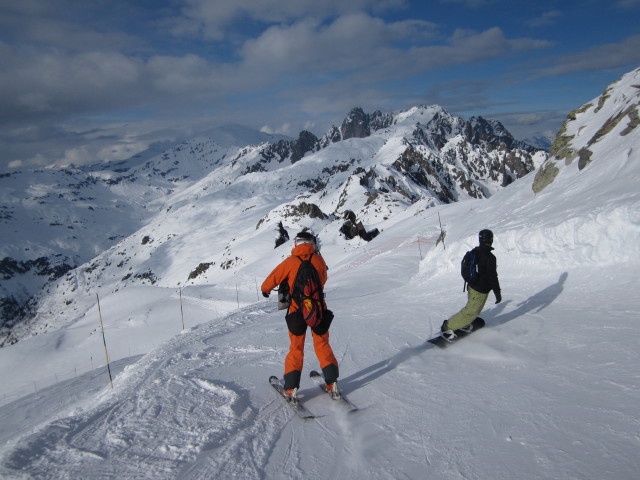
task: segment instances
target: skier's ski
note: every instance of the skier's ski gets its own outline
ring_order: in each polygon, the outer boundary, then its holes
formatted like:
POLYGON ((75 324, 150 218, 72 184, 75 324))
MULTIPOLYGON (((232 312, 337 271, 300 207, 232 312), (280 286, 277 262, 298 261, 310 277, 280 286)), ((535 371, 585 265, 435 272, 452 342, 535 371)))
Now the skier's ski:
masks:
POLYGON ((441 348, 445 348, 455 343, 466 336, 470 335, 472 333, 481 328, 485 326, 485 322, 482 318, 478 317, 472 322, 473 328, 472 332, 466 332, 462 330, 455 330, 456 337, 453 341, 446 340, 441 334, 427 341, 441 348))
MULTIPOLYGON (((313 381, 317 383, 322 390, 329 395, 331 395, 326 387, 326 383, 322 374, 314 370, 310 372, 310 377, 313 381)), ((338 398, 330 397, 335 401, 340 403, 349 408, 349 413, 354 412, 359 409, 345 396, 343 392, 340 392, 340 396, 338 398)))
POLYGON ((294 401, 292 401, 284 395, 284 388, 278 377, 274 376, 269 377, 269 382, 272 386, 279 394, 287 404, 291 406, 294 411, 303 419, 312 419, 316 417, 310 413, 302 403, 297 399, 294 401))

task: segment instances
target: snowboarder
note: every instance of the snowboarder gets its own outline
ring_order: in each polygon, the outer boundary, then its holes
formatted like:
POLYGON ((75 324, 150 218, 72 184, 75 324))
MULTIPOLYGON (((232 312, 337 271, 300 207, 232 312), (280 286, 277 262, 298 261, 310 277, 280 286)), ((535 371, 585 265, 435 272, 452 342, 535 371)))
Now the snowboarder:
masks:
MULTIPOLYGON (((327 278, 327 266, 317 247, 316 237, 308 231, 304 230, 297 234, 294 240, 294 247, 291 251, 291 256, 288 257, 273 270, 261 285, 262 294, 266 298, 275 287, 286 280, 292 293, 291 304, 287 311, 286 319, 289 332, 290 346, 289 351, 285 359, 284 380, 284 394, 290 399, 295 401, 300 382, 303 365, 304 347, 307 325, 294 298, 294 286, 299 268, 303 260, 310 260, 317 273, 323 288, 327 278)), ((322 321, 318 326, 311 329, 312 333, 314 350, 319 361, 328 391, 332 392, 332 396, 339 396, 337 381, 339 374, 338 364, 329 342, 329 327, 334 315, 328 310, 324 310, 322 321)))
POLYGON ((498 278, 496 258, 492 252, 493 232, 487 229, 479 231, 479 245, 476 249, 477 277, 468 283, 468 297, 467 304, 457 313, 442 323, 441 334, 447 341, 453 341, 456 337, 455 330, 460 329, 469 333, 473 327, 472 323, 485 306, 489 292, 493 291, 497 304, 502 301, 501 290, 498 278))

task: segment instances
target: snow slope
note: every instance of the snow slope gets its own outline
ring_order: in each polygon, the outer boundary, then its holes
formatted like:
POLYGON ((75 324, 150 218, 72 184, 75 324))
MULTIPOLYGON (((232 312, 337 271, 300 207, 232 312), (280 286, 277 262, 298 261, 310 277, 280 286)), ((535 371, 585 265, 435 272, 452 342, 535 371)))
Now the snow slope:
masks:
MULTIPOLYGON (((292 245, 273 250, 270 227, 236 238, 232 252, 245 260, 241 271, 177 288, 154 286, 130 287, 101 295, 100 303, 113 376, 113 390, 109 385, 96 303, 67 327, 23 340, 0 350, 0 474, 5 478, 195 478, 514 479, 636 479, 640 468, 640 378, 638 360, 640 298, 634 294, 640 260, 639 129, 625 135, 613 129, 593 144, 591 162, 580 171, 577 160, 563 166, 553 183, 534 195, 532 173, 486 199, 432 207, 426 198, 387 219, 383 233, 370 242, 346 242, 331 223, 313 220, 330 270, 326 301, 337 316, 331 330, 332 345, 341 366, 340 386, 361 409, 351 415, 329 400, 303 375, 302 400, 320 419, 303 422, 277 397, 266 381, 270 374, 280 374, 288 345, 283 313, 276 310, 275 300, 258 297, 257 287, 292 245), (504 302, 494 305, 492 294, 483 315, 488 326, 445 351, 424 342, 436 333, 443 320, 465 305, 458 263, 464 251, 475 245, 478 230, 492 228, 504 302), (440 215, 446 234, 445 245, 437 244, 440 215)), ((242 232, 273 208, 268 195, 261 194, 242 232)), ((148 258, 149 264, 181 261, 181 249, 148 258)), ((318 366, 308 339, 305 374, 318 366)), ((578 131, 589 122, 587 110, 567 128, 578 131)), ((624 89, 637 106, 637 78, 624 89)), ((220 217, 218 228, 231 228, 220 217)), ((616 107, 604 101, 601 110, 616 107)))

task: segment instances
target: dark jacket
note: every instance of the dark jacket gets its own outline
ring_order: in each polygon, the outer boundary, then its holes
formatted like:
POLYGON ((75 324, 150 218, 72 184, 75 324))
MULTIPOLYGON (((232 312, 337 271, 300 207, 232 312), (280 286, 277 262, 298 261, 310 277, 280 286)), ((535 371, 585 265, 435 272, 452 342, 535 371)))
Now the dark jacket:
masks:
POLYGON ((496 258, 492 252, 493 248, 487 245, 481 245, 475 248, 477 253, 478 275, 476 279, 468 285, 476 291, 482 293, 488 293, 493 291, 496 296, 501 295, 501 290, 498 278, 497 269, 497 263, 496 258))

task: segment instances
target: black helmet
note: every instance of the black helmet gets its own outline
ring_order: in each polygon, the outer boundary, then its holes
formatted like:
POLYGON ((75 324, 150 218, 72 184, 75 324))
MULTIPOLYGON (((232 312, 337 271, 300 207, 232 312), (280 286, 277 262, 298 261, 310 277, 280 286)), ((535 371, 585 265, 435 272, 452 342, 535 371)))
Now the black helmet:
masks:
POLYGON ((479 232, 479 242, 482 246, 482 244, 487 244, 491 245, 493 242, 493 234, 492 230, 484 229, 479 232))
POLYGON ((303 243, 309 243, 314 245, 315 246, 317 242, 315 235, 314 235, 309 231, 305 229, 297 234, 294 240, 295 245, 297 245, 303 243))

